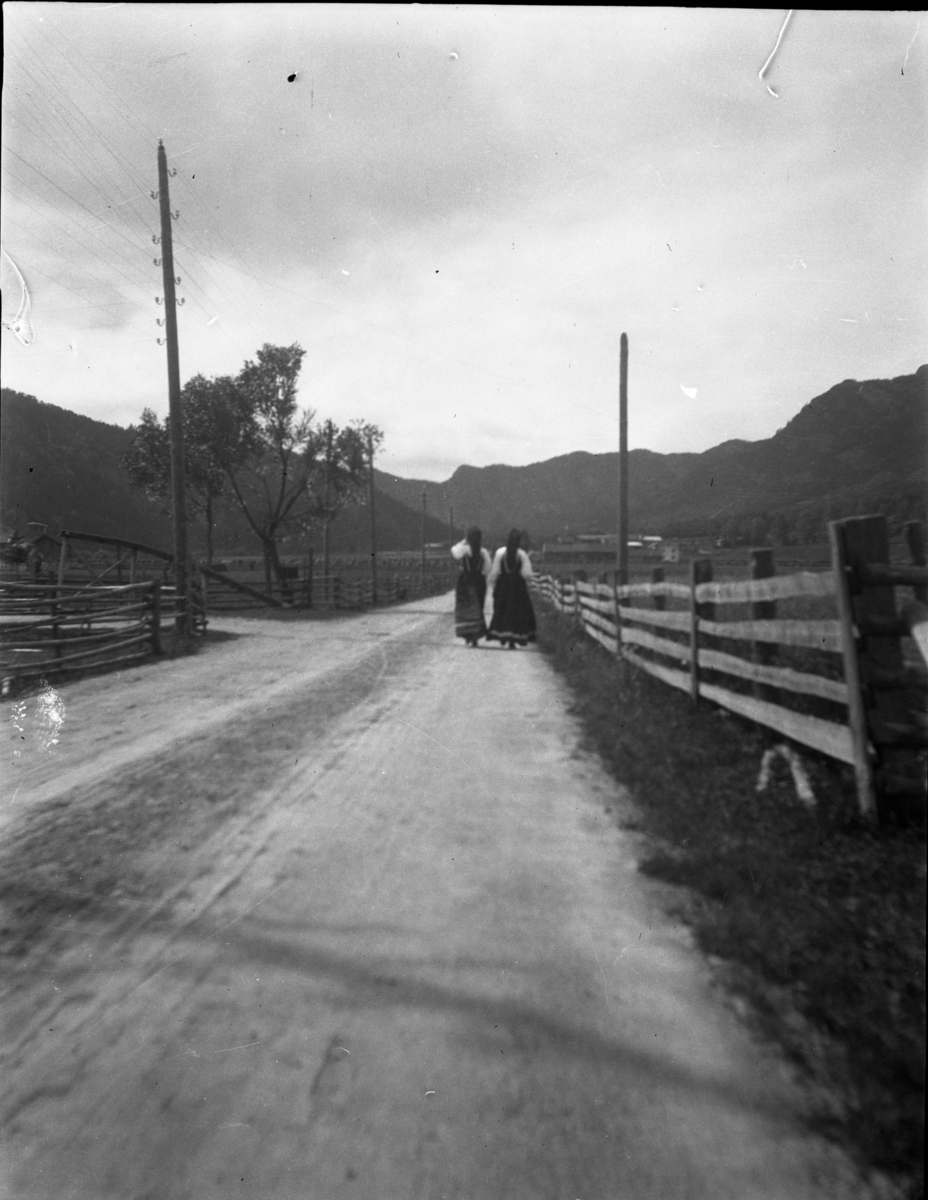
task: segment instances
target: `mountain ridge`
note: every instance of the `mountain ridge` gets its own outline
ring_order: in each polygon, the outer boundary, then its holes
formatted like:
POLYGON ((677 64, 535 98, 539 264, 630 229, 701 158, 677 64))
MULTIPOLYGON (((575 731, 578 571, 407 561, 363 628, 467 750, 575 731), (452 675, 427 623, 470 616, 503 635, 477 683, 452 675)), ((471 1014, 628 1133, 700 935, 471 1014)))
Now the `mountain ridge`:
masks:
MULTIPOLYGON (((911 374, 888 380, 845 380, 809 401, 772 437, 755 441, 730 439, 704 451, 663 454, 642 448, 629 452, 630 530, 667 536, 710 535, 736 540, 768 532, 785 541, 823 536, 825 520, 864 511, 884 511, 897 522, 924 515, 928 493, 928 368, 927 364, 911 374)), ((47 525, 53 534, 66 527, 166 547, 171 545, 170 523, 162 507, 131 488, 119 462, 133 433, 3 388, 3 437, 0 443, 0 515, 5 536, 29 522, 47 525)), ((469 523, 481 526, 488 542, 502 541, 511 526, 527 529, 534 543, 572 533, 615 529, 618 453, 577 450, 529 465, 459 466, 448 480, 438 483, 375 471, 378 548, 417 550, 422 530, 421 493, 426 490, 426 540, 447 541, 452 506, 457 536, 469 523)), ((331 525, 330 543, 332 551, 362 553, 369 551, 369 512, 361 505, 343 512, 331 525)), ((218 553, 256 553, 245 521, 228 502, 219 506, 215 540, 218 553)), ((194 523, 190 531, 195 552, 203 531, 194 523)), ((318 531, 299 544, 320 546, 318 531)))
MULTIPOLYGON (((808 536, 814 524, 823 535, 825 520, 871 507, 902 519, 923 514, 928 490, 928 364, 911 374, 888 380, 845 380, 808 402, 773 436, 755 442, 733 438, 701 452, 658 453, 640 448, 629 452, 630 528, 669 536, 721 531, 727 521, 732 537, 742 536, 737 527, 761 517, 770 523, 776 517, 781 533, 808 536)), ((500 463, 481 468, 462 467, 441 484, 377 473, 378 487, 404 502, 426 486, 429 507, 454 505, 456 524, 477 524, 498 538, 511 526, 526 527, 536 541, 572 531, 614 529, 617 494, 618 451, 595 454, 578 451, 516 469, 500 463)))

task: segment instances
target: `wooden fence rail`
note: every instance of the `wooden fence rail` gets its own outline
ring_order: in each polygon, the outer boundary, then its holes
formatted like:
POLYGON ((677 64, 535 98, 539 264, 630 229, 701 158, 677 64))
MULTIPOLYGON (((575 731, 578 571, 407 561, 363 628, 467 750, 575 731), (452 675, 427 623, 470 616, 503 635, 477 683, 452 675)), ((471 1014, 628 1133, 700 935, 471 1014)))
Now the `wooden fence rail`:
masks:
POLYGON ((710 560, 695 560, 689 585, 662 581, 660 567, 651 582, 637 581, 622 586, 542 576, 531 581, 537 596, 580 623, 589 637, 661 681, 691 695, 694 702, 709 701, 854 768, 860 812, 868 819, 916 804, 924 820, 924 762, 920 752, 928 745, 925 717, 919 709, 926 696, 928 652, 928 574, 924 562, 924 538, 915 522, 906 530, 913 561, 911 566, 890 565, 888 534, 884 517, 861 517, 832 523, 832 571, 775 576, 771 550, 754 551, 754 579, 714 582, 710 560), (896 611, 894 588, 914 588, 916 598, 896 611), (727 610, 750 604, 750 620, 727 610), (904 653, 901 638, 911 638, 918 653, 904 653), (832 610, 810 616, 808 609, 832 610), (786 601, 793 613, 777 608, 786 601))
POLYGON ((69 589, 51 585, 8 583, 0 584, 0 674, 5 695, 13 681, 138 662, 160 651, 161 584, 156 580, 111 587, 69 589))

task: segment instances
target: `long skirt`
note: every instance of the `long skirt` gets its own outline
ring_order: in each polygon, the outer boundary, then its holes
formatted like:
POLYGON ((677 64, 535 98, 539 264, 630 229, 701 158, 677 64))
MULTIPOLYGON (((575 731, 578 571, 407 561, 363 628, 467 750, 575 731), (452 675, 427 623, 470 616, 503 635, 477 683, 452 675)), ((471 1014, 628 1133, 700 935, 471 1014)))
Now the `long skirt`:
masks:
POLYGON ((487 636, 488 640, 497 640, 503 643, 513 642, 523 646, 536 640, 536 618, 526 582, 520 574, 504 574, 500 575, 495 584, 493 597, 494 607, 493 615, 487 636))
POLYGON ((484 617, 484 606, 486 594, 486 579, 482 573, 465 571, 461 573, 456 584, 455 603, 455 635, 474 642, 488 633, 484 617))

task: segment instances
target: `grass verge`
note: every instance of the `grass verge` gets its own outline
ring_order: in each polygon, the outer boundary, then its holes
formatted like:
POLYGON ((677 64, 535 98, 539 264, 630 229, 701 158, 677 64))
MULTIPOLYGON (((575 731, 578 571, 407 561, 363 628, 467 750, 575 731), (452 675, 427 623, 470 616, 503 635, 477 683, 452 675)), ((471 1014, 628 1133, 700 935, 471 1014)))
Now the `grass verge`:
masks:
POLYGON ((701 947, 718 961, 721 973, 757 1027, 781 1046, 823 1096, 819 1127, 853 1153, 862 1166, 893 1176, 905 1197, 922 1197, 925 1048, 925 835, 904 830, 869 831, 857 821, 850 769, 809 752, 802 754, 818 800, 813 812, 799 802, 785 765, 762 794, 755 791, 762 752, 779 738, 708 705, 695 710, 687 697, 607 653, 567 619, 544 611, 539 614, 539 643, 572 689, 575 710, 593 747, 632 794, 651 850, 640 867, 647 874, 684 887, 679 904, 701 947))

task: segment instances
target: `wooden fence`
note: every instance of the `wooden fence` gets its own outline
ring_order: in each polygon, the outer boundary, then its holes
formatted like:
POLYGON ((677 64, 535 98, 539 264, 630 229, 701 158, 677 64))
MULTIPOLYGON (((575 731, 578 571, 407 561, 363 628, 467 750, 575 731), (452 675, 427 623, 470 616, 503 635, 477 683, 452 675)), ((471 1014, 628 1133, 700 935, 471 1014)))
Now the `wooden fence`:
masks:
MULTIPOLYGON (((105 578, 120 587, 123 583, 158 582, 161 586, 161 620, 173 622, 178 614, 177 590, 174 584, 173 556, 167 552, 136 542, 63 529, 59 536, 59 555, 57 582, 59 589, 81 584, 80 593, 85 599, 90 610, 96 602, 91 593, 102 586, 105 578)), ((191 560, 188 582, 188 598, 190 606, 190 631, 195 635, 204 634, 207 626, 206 599, 196 565, 191 560)))
POLYGON ((919 752, 928 745, 923 707, 926 691, 928 616, 923 528, 916 522, 907 527, 912 566, 890 566, 886 523, 883 517, 861 517, 831 524, 832 571, 775 576, 772 550, 753 551, 753 579, 715 582, 710 559, 694 560, 689 583, 665 582, 658 567, 650 580, 620 586, 544 576, 534 580, 535 591, 561 612, 571 615, 598 643, 660 680, 690 695, 695 704, 705 699, 854 768, 860 811, 868 819, 893 806, 924 795, 924 761, 919 752), (914 597, 897 612, 895 588, 914 588, 914 597))
POLYGON ((160 651, 160 623, 164 598, 161 584, 155 580, 121 586, 105 586, 10 583, 0 584, 0 675, 6 695, 13 680, 88 671, 142 660, 160 651))
POLYGON ((421 597, 441 594, 453 587, 457 572, 453 574, 430 572, 423 577, 421 573, 412 573, 378 576, 376 599, 371 578, 347 578, 335 575, 329 576, 317 575, 312 578, 312 589, 308 598, 312 607, 323 610, 359 610, 371 607, 401 603, 421 597))
POLYGON ((376 599, 370 575, 315 574, 295 574, 289 579, 286 599, 269 595, 264 591, 237 579, 231 573, 200 567, 204 590, 210 611, 226 613, 272 607, 291 607, 321 611, 357 610, 404 602, 421 596, 440 594, 453 587, 457 572, 428 571, 424 577, 418 572, 378 576, 376 599))

